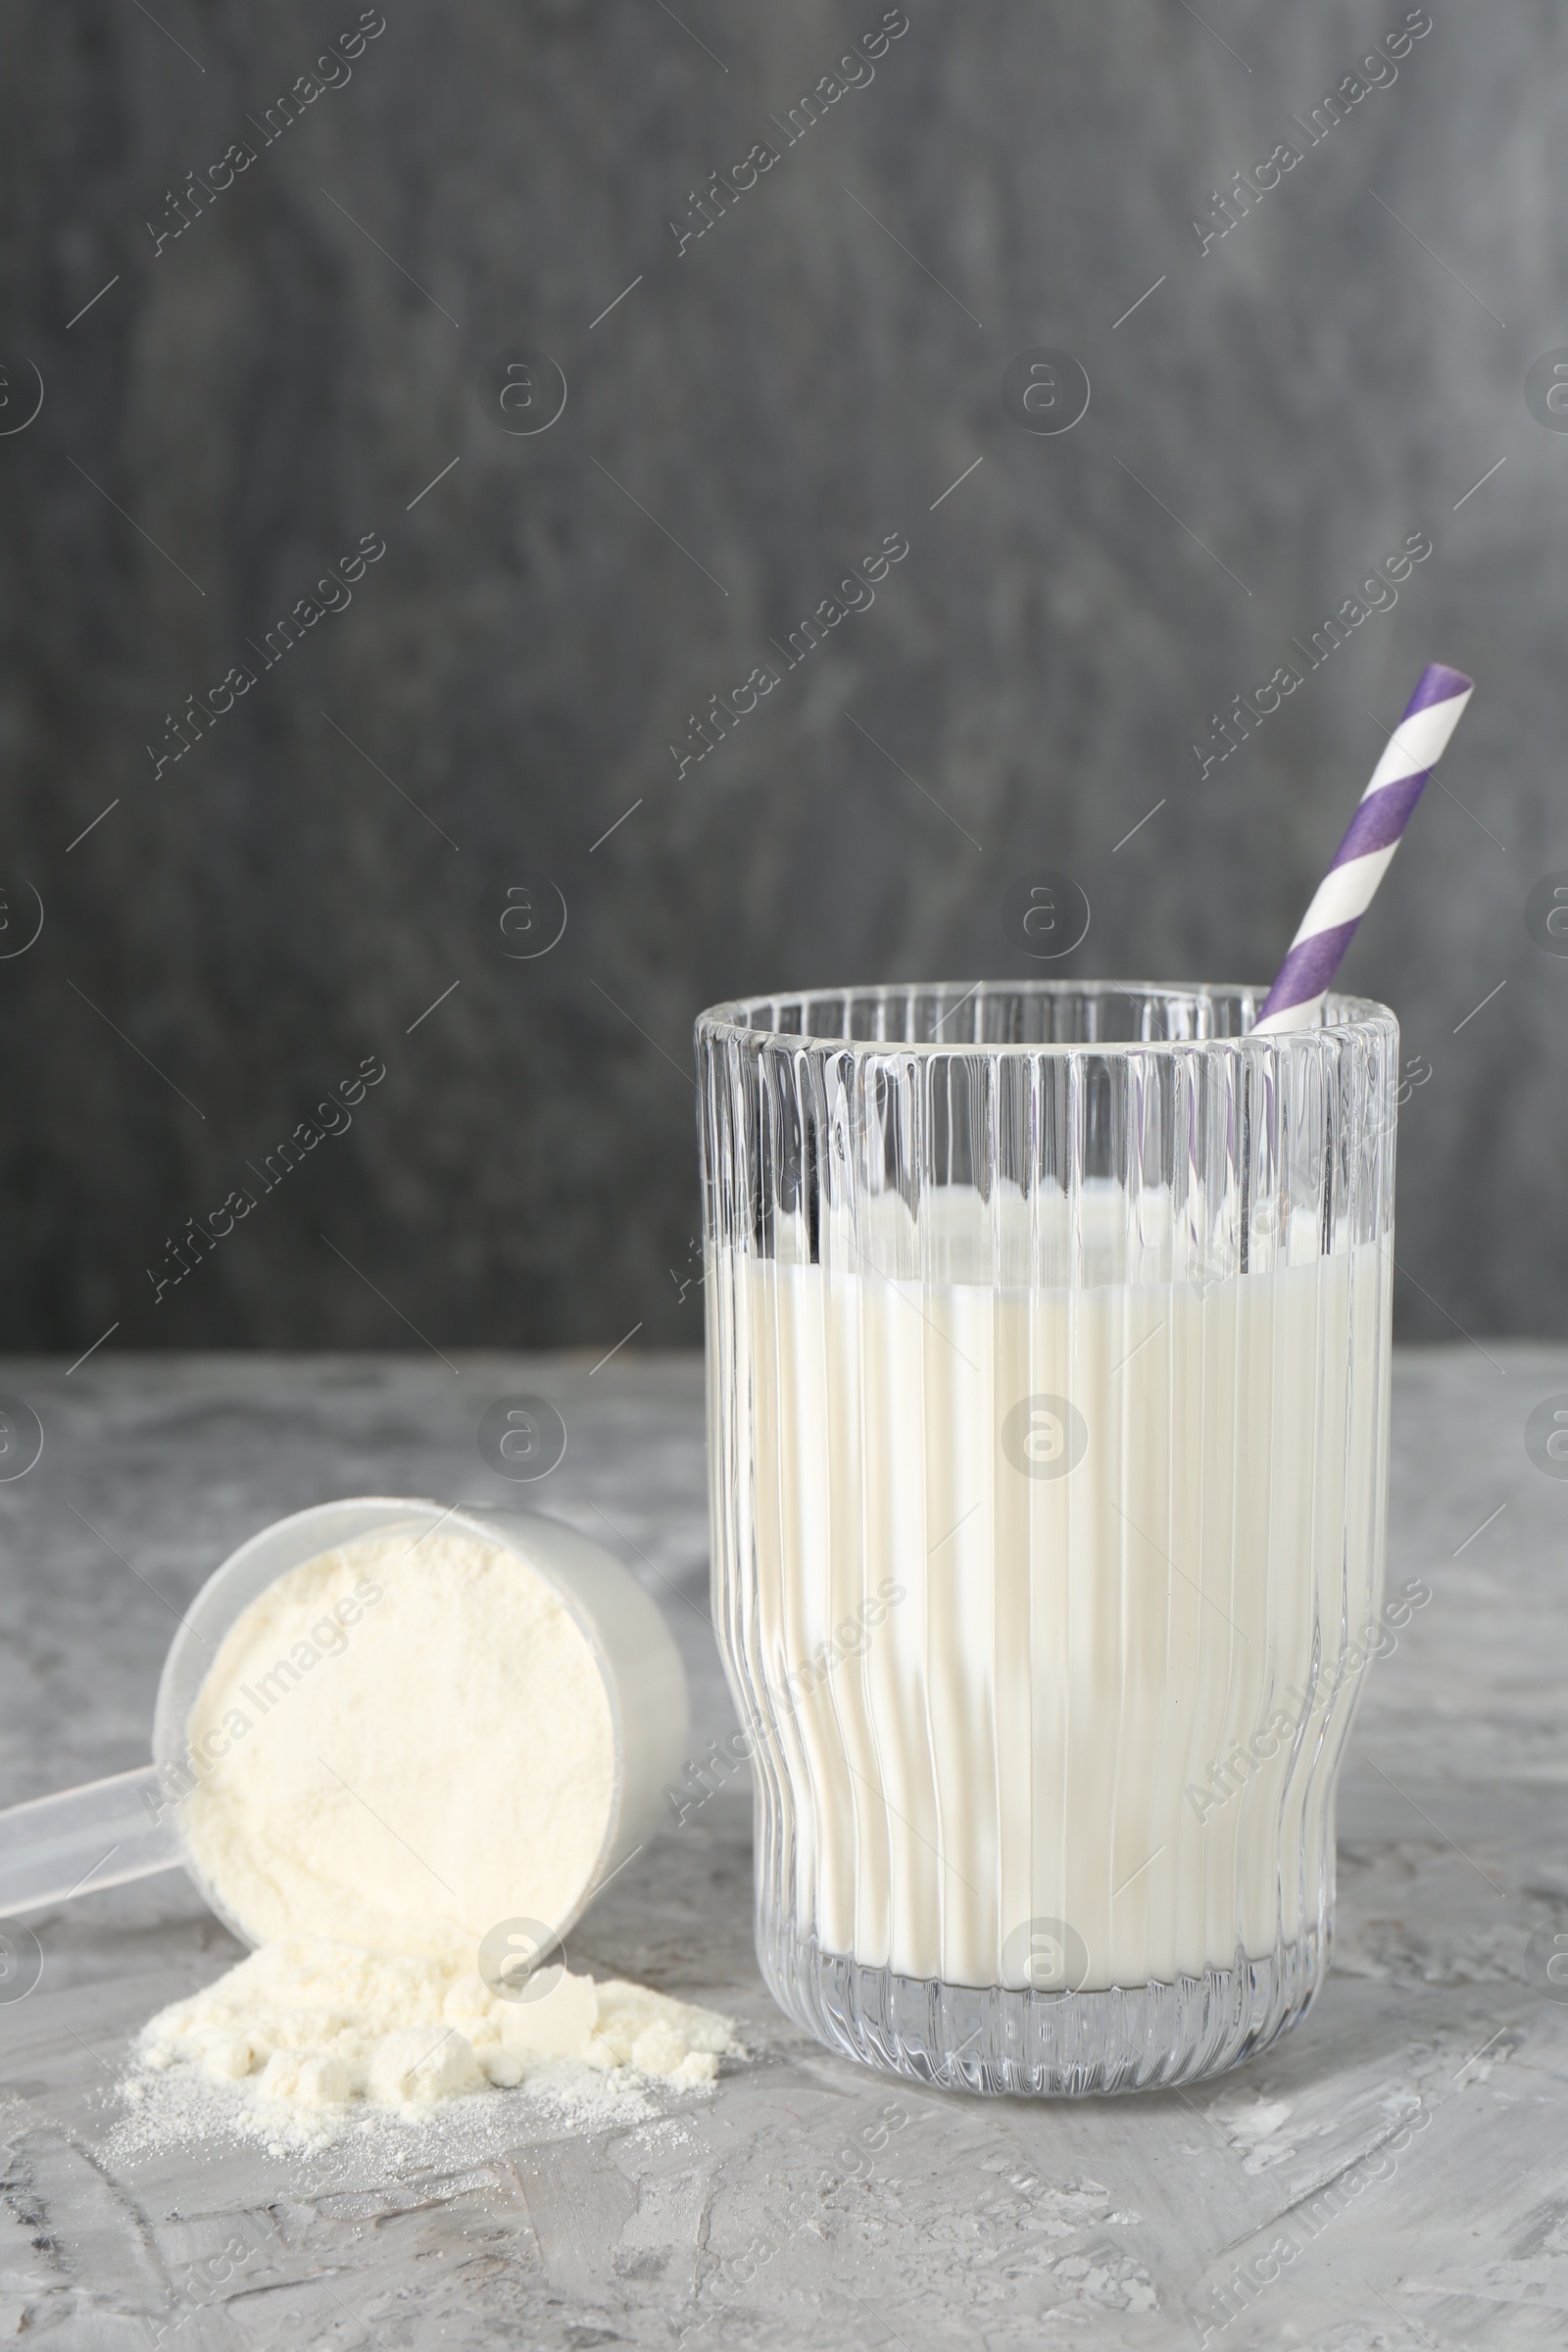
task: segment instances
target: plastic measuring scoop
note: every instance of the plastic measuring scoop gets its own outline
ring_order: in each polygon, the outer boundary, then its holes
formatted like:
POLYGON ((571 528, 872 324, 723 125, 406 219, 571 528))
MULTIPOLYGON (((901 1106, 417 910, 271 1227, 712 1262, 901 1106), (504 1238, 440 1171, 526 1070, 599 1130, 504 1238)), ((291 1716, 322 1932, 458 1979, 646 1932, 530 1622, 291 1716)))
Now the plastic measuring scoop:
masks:
POLYGON ((287 1571, 360 1538, 407 1530, 411 1549, 438 1527, 511 1551, 550 1585, 590 1644, 609 1700, 615 1739, 614 1788, 603 1845, 571 1915, 549 1924, 562 1936, 577 1921, 598 1887, 646 1840, 656 1824, 662 1787, 678 1773, 687 1744, 689 1714, 685 1677, 678 1650, 657 1605, 625 1567, 599 1544, 551 1517, 484 1506, 446 1507, 433 1500, 371 1496, 326 1503, 274 1522, 240 1546, 208 1579, 182 1619, 164 1665, 155 1708, 152 1764, 0 1811, 0 1918, 182 1866, 210 1907, 242 1942, 255 1940, 224 1906, 195 1862, 182 1834, 177 1792, 192 1782, 185 1736, 195 1699, 230 1627, 261 1593, 287 1571))

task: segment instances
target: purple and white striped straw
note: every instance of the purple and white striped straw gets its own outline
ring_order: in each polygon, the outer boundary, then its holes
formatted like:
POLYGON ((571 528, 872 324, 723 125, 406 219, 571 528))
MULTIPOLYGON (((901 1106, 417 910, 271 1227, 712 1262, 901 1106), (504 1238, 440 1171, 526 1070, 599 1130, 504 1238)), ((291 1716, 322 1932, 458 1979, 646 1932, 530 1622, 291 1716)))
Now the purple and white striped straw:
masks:
POLYGON ((1261 1009, 1252 1033, 1278 1033, 1310 1027, 1353 935, 1395 853, 1415 805, 1473 692, 1473 681, 1451 667, 1428 665, 1377 766, 1325 877, 1314 896, 1261 1009))

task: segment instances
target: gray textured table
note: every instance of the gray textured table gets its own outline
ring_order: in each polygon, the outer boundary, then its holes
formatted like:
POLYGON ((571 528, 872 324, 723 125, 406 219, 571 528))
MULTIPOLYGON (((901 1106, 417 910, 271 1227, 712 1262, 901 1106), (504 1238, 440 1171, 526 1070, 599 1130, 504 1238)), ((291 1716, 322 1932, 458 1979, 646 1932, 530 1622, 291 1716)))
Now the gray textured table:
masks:
MULTIPOLYGON (((1338 1939, 1330 1984, 1304 2027, 1257 2065, 1189 2092, 1065 2106, 931 2094, 861 2072, 805 2041, 770 2006, 750 1952, 749 1808, 740 1788, 719 1794, 623 1873, 572 1940, 573 1964, 628 1975, 737 2014, 755 2055, 709 2095, 658 2098, 640 2121, 588 2135, 516 2100, 478 2149, 376 2139, 374 2159, 270 2157, 255 2144, 116 2153, 125 2041, 155 2006, 209 1980, 238 1954, 176 1873, 31 1918, 45 1960, 37 1989, 0 2007, 0 2339, 204 2352, 252 2345, 845 2346, 1052 2345, 1389 2348, 1562 2345, 1568 2334, 1568 2011, 1545 1986, 1539 1932, 1568 1923, 1563 1823, 1568 1631, 1559 1595, 1568 1486, 1537 1471, 1523 1444, 1530 1409, 1568 1381, 1563 1350, 1463 1348, 1402 1356, 1396 1378, 1391 1576, 1431 1590, 1373 1679, 1342 1797, 1338 1939)), ((433 1359, 95 1358, 74 1372, 13 1360, 0 1383, 40 1414, 47 1442, 35 1469, 0 1489, 0 1798, 9 1801, 140 1762, 172 1615, 232 1544, 272 1516, 351 1491, 515 1498, 482 1464, 473 1438, 482 1408, 504 1392, 543 1391, 568 1421, 567 1460, 530 1498, 614 1545, 663 1601, 692 1673, 699 1746, 733 1724, 706 1618, 706 1532, 699 1361, 620 1357, 590 1377, 587 1359, 463 1358, 458 1379, 433 1359)))

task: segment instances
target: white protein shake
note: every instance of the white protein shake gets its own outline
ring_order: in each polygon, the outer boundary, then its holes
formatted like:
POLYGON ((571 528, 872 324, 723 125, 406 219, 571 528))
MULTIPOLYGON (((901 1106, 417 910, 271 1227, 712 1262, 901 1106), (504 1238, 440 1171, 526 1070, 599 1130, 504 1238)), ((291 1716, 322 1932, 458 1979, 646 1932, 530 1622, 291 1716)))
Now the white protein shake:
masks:
MULTIPOLYGON (((732 1607, 731 1637, 761 1705, 754 1757, 792 1832, 791 1905, 824 1950, 912 1979, 1049 1989, 1030 1945, 1041 1921, 1067 1929, 1075 1987, 1140 1986, 1269 1955, 1317 1923, 1320 1885, 1332 1885, 1332 1783, 1360 1684, 1358 1642, 1381 1605, 1388 1261, 1371 1243, 1324 1256, 1307 1217, 1281 1233, 1251 1229, 1250 1271, 1199 1265, 1145 1194, 1133 1242, 1114 1187, 1046 1203, 951 1186, 927 1194, 916 1225, 897 1193, 823 1224, 819 1263, 737 1253, 716 1269, 750 1383, 751 1447, 733 1470, 741 1531, 756 1582, 732 1607), (1049 1276, 1072 1250, 1075 1286, 1049 1276)), ((781 1218, 777 1247, 804 1250, 803 1230, 781 1218)))

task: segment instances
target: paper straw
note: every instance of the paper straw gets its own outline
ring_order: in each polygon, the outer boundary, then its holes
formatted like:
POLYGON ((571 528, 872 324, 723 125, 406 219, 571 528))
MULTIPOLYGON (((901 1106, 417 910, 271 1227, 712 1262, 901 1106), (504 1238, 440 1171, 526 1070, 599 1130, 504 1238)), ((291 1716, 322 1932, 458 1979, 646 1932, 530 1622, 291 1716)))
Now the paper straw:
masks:
POLYGON ((1433 663, 1425 671, 1376 768, 1324 879, 1315 894, 1262 1007, 1252 1033, 1276 1033, 1311 1027, 1350 941, 1397 847, 1412 810, 1473 692, 1473 681, 1452 668, 1433 663))

